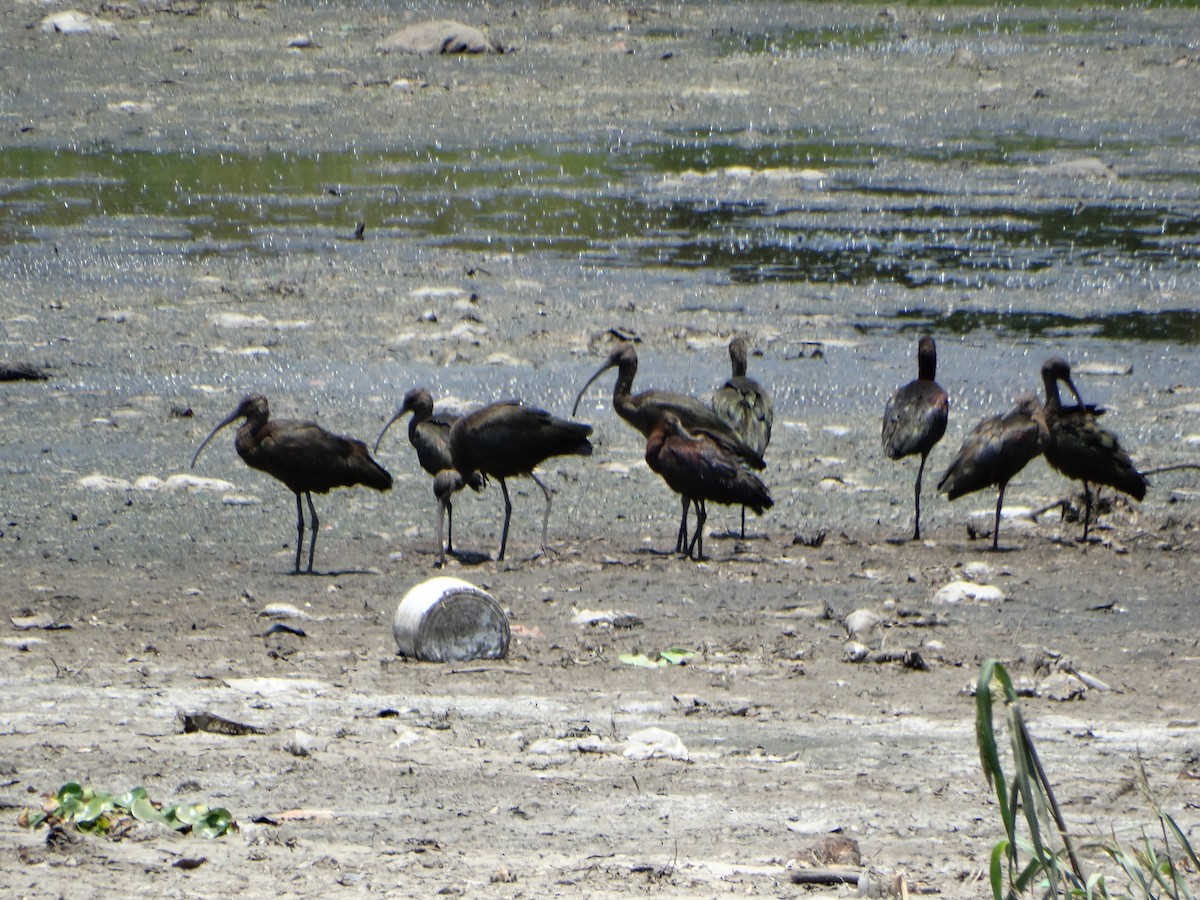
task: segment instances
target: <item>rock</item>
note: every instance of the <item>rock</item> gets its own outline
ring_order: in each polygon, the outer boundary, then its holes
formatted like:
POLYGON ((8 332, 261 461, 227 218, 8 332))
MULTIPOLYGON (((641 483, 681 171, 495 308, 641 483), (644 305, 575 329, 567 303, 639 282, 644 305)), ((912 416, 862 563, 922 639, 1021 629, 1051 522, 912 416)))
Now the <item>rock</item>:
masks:
POLYGON ((270 323, 266 318, 260 314, 250 315, 231 312, 222 312, 210 315, 209 320, 215 327, 233 329, 255 327, 268 327, 270 323))
POLYGON ((981 604, 1000 603, 1005 601, 1006 597, 1000 589, 991 585, 983 585, 963 580, 958 580, 945 585, 936 592, 933 598, 933 602, 951 604, 970 602, 981 604))
POLYGON ((1062 702, 1084 698, 1088 688, 1079 678, 1065 672, 1058 672, 1045 679, 1037 685, 1037 694, 1045 698, 1062 702))
POLYGON ((846 616, 844 623, 848 635, 858 641, 865 641, 874 639, 885 620, 880 614, 870 609, 858 609, 846 616))
POLYGON ((390 34, 377 47, 384 53, 439 54, 475 54, 499 52, 501 48, 495 44, 479 29, 451 20, 436 20, 407 26, 390 34))
POLYGON ((1095 157, 1084 157, 1077 159, 1064 161, 1040 166, 1030 166, 1021 171, 1026 174, 1037 174, 1049 176, 1107 180, 1112 181, 1118 178, 1117 172, 1113 166, 1095 157))
POLYGON ((116 26, 109 22, 99 19, 94 16, 74 10, 68 10, 48 15, 41 21, 41 30, 48 34, 96 34, 114 38, 118 37, 116 26))
POLYGON ((131 482, 117 477, 96 473, 77 479, 76 487, 94 491, 130 491, 134 488, 131 482))
POLYGON ((981 561, 973 561, 963 566, 963 573, 968 581, 980 582, 993 576, 994 572, 993 568, 988 563, 981 561))
POLYGON ((820 866, 840 865, 857 867, 861 865, 861 852, 858 842, 854 839, 841 834, 827 835, 808 849, 797 854, 796 858, 820 866))
POLYGON ((311 617, 297 607, 291 604, 283 602, 274 602, 267 605, 258 613, 259 617, 282 619, 294 618, 295 619, 310 619, 311 617))
POLYGON ((842 658, 844 662, 860 663, 866 660, 870 654, 870 649, 862 643, 855 641, 851 641, 845 646, 842 658))
POLYGON ((624 757, 633 760, 644 760, 656 758, 669 758, 684 761, 690 761, 690 757, 686 748, 678 736, 671 732, 657 727, 649 727, 630 734, 626 740, 623 752, 624 757))
POLYGON ((321 748, 319 740, 315 737, 298 729, 289 733, 281 743, 281 749, 297 757, 308 757, 321 748))
POLYGON ((586 609, 573 611, 572 624, 605 628, 626 629, 642 626, 643 622, 638 615, 632 613, 613 610, 595 611, 586 609))

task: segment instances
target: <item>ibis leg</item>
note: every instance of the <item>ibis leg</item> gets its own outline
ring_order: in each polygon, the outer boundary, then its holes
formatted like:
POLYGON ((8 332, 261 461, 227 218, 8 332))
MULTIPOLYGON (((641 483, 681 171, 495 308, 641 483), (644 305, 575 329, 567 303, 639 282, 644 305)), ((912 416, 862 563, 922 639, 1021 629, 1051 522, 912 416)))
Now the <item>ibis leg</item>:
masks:
MULTIPOLYGON (((451 499, 447 496, 443 503, 439 503, 439 549, 441 546, 441 510, 443 506, 447 519, 447 536, 445 548, 447 552, 453 553, 453 513, 451 499)), ((442 561, 444 565, 444 555, 442 561)))
POLYGON ((745 541, 746 535, 745 527, 746 513, 746 507, 743 505, 741 508, 741 539, 745 541))
POLYGON ((998 539, 1002 505, 1006 484, 1000 484, 995 514, 992 550, 998 550, 998 539))
POLYGON ((450 505, 448 500, 438 497, 437 530, 437 537, 439 556, 439 566, 444 567, 446 563, 446 549, 443 543, 443 522, 450 505))
POLYGON ((1090 517, 1092 508, 1092 493, 1088 482, 1084 481, 1085 516, 1083 536, 1083 540, 1086 544, 1088 537, 1090 521, 1090 517))
POLYGON ((502 491, 505 507, 505 515, 502 532, 502 538, 497 560, 503 560, 504 558, 511 516, 512 506, 505 479, 501 478, 499 480, 502 491))
POLYGON ((683 554, 688 551, 687 542, 688 513, 691 500, 686 497, 682 497, 682 511, 680 527, 674 552, 683 554))
POLYGON ((315 545, 319 529, 319 520, 311 496, 311 492, 306 492, 307 503, 310 513, 310 541, 308 558, 307 573, 312 575, 315 550, 315 545))
POLYGON ((921 460, 916 480, 915 489, 915 523, 913 540, 918 542, 921 538, 920 531, 920 500, 923 475, 927 457, 927 453, 921 454, 921 460))
POLYGON ((295 496, 297 509, 297 529, 296 550, 294 566, 294 574, 300 574, 300 569, 301 549, 303 544, 304 530, 304 523, 302 501, 301 495, 298 491, 295 496))
POLYGON ((706 506, 703 500, 696 500, 694 505, 696 510, 696 525, 692 540, 688 548, 688 556, 695 560, 704 560, 703 547, 703 532, 707 517, 706 506))
POLYGON ((543 517, 541 543, 541 549, 544 554, 547 549, 547 536, 548 520, 551 509, 551 493, 547 486, 537 477, 535 473, 530 472, 529 476, 542 491, 545 497, 546 503, 544 508, 543 517))

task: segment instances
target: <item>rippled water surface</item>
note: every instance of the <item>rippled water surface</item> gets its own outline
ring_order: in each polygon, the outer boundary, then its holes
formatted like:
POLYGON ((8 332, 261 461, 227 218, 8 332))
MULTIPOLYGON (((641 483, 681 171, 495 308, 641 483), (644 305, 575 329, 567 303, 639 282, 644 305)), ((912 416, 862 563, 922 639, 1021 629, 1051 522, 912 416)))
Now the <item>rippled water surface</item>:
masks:
POLYGON ((674 269, 699 270, 733 283, 796 282, 862 285, 894 283, 914 290, 914 307, 921 288, 1040 290, 1045 307, 1009 317, 1003 309, 922 317, 922 324, 959 334, 984 326, 1031 334, 1065 328, 1117 339, 1196 341, 1195 316, 1176 297, 1194 291, 1200 251, 1200 181, 1193 173, 1141 172, 1126 177, 1075 147, 962 141, 914 151, 883 145, 818 143, 783 133, 734 142, 723 136, 683 136, 661 145, 528 145, 453 151, 427 149, 406 154, 273 154, 251 157, 214 153, 169 154, 13 149, 0 151, 0 235, 6 244, 46 244, 68 231, 124 234, 138 253, 204 257, 273 256, 320 251, 331 242, 348 239, 361 221, 376 239, 392 238, 457 251, 546 256, 658 272, 674 269), (1074 293, 1101 288, 1090 310, 1064 308, 1059 288, 1074 293), (1064 155, 1076 157, 1075 169, 1044 161, 1064 155), (1160 301, 1135 288, 1170 289, 1160 301))

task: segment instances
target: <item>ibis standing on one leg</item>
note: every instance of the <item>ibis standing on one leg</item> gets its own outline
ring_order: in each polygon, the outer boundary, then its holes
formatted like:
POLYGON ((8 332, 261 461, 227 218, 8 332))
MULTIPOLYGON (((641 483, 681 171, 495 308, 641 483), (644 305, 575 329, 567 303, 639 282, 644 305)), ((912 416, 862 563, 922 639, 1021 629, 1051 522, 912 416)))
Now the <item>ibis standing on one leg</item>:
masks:
MULTIPOLYGON (((412 413, 408 428, 408 440, 417 453, 418 462, 425 471, 436 479, 440 472, 454 469, 450 451, 450 430, 458 416, 444 414, 434 415, 434 405, 430 392, 425 387, 415 387, 407 392, 399 409, 382 429, 375 443, 374 452, 378 453, 380 443, 391 425, 407 413, 412 413)), ((484 486, 484 479, 476 472, 445 479, 435 485, 434 491, 438 504, 439 558, 444 565, 445 552, 453 553, 453 519, 452 494, 468 486, 477 492, 484 486), (441 527, 443 516, 449 519, 444 552, 441 543, 441 527)))
POLYGON ((1087 542, 1092 506, 1091 485, 1108 485, 1141 501, 1147 492, 1148 480, 1136 468, 1129 456, 1121 447, 1116 435, 1100 427, 1096 421, 1101 412, 1085 404, 1072 380, 1069 362, 1059 357, 1052 357, 1043 364, 1042 374, 1046 395, 1045 411, 1050 438, 1044 453, 1048 463, 1067 478, 1084 482, 1085 520, 1082 540, 1087 542), (1060 381, 1066 385, 1077 401, 1077 406, 1062 406, 1058 385, 1060 381))
POLYGON ((392 487, 392 476, 373 459, 362 441, 330 433, 313 422, 293 420, 271 420, 267 398, 260 394, 252 394, 245 397, 234 411, 215 427, 196 450, 191 463, 193 469, 204 448, 220 430, 240 418, 247 420, 236 431, 235 447, 239 455, 249 466, 267 473, 285 484, 296 496, 297 520, 297 539, 294 572, 299 575, 305 525, 301 497, 306 498, 310 516, 310 538, 307 573, 312 574, 319 523, 311 493, 326 493, 333 488, 364 485, 384 492, 392 487))
POLYGON ((1049 441, 1049 433, 1042 407, 1035 395, 1027 393, 1020 396, 1010 411, 987 418, 977 424, 967 437, 957 455, 939 482, 938 489, 952 499, 994 485, 998 486, 992 548, 997 551, 1001 511, 1007 483, 1032 460, 1044 451, 1049 441))
MULTIPOLYGON (((579 402, 589 386, 611 367, 618 371, 612 398, 613 406, 618 415, 648 439, 665 413, 673 413, 685 429, 702 428, 727 436, 738 456, 752 468, 760 470, 765 467, 761 455, 739 438, 711 407, 692 397, 673 392, 653 389, 633 395, 632 388, 638 365, 637 353, 632 343, 623 342, 612 350, 605 362, 588 380, 578 393, 571 415, 577 414, 579 402)), ((681 522, 676 552, 686 552, 683 540, 686 534, 689 502, 685 499, 682 505, 681 522)))
POLYGON ((922 480, 928 454, 944 435, 947 426, 949 405, 947 392, 936 383, 936 346, 932 336, 925 335, 918 342, 918 378, 897 389, 886 404, 882 426, 882 443, 887 456, 894 460, 920 453, 920 462, 915 485, 915 520, 913 540, 920 540, 920 501, 922 480))
POLYGON ((720 435, 705 431, 689 432, 674 413, 669 412, 664 414, 652 431, 647 443, 645 456, 647 463, 686 503, 691 502, 695 506, 697 520, 694 533, 684 552, 693 559, 703 559, 703 531, 707 516, 706 503, 710 501, 723 504, 748 506, 760 515, 774 504, 764 483, 746 467, 729 442, 720 435))
MULTIPOLYGON (((730 342, 728 348, 732 366, 732 376, 713 395, 712 408, 746 445, 762 458, 770 441, 773 423, 773 404, 770 394, 761 384, 747 376, 748 351, 745 339, 736 335, 730 342)), ((745 539, 745 506, 741 511, 741 537, 745 539)))
POLYGON ((542 527, 542 551, 546 551, 548 519, 551 507, 551 492, 532 471, 547 458, 563 455, 590 455, 593 450, 588 438, 592 430, 590 425, 560 419, 543 410, 510 401, 501 401, 481 408, 458 419, 450 430, 450 452, 455 469, 464 477, 477 472, 499 480, 505 504, 505 514, 498 560, 504 559, 512 509, 505 479, 527 475, 542 491, 546 499, 542 527))

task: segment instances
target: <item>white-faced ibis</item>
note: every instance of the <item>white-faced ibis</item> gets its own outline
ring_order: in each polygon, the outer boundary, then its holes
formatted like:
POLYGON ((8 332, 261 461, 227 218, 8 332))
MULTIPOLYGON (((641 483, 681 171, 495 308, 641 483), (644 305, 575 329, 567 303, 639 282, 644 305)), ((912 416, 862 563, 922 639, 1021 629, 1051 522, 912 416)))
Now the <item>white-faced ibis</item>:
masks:
POLYGON ((1043 364, 1042 375, 1046 394, 1045 413, 1051 439, 1044 452, 1048 463, 1067 478, 1084 482, 1085 514, 1083 540, 1087 541, 1092 505, 1091 485, 1108 485, 1141 501, 1145 495, 1148 484, 1146 477, 1138 472, 1129 456, 1121 447, 1116 435, 1100 427, 1096 421, 1101 410, 1085 405, 1072 379, 1069 363, 1060 357, 1052 357, 1043 364), (1058 387, 1060 381, 1065 384, 1077 401, 1077 406, 1063 406, 1058 387))
MULTIPOLYGON (((604 372, 615 367, 618 372, 613 393, 613 407, 619 416, 648 438, 664 415, 668 413, 674 414, 685 429, 703 429, 726 436, 740 458, 752 468, 760 470, 766 467, 761 455, 748 445, 708 406, 693 397, 673 392, 652 389, 633 395, 632 388, 638 365, 637 353, 632 343, 623 342, 612 350, 605 362, 588 380, 578 394, 572 412, 574 416, 585 392, 604 372)), ((682 505, 680 535, 686 535, 689 502, 685 499, 682 505)), ((676 552, 685 552, 681 542, 676 548, 676 552)))
POLYGON ((928 454, 944 435, 947 426, 949 402, 947 392, 936 383, 936 346, 932 337, 925 335, 918 342, 918 378, 898 388, 887 402, 882 423, 882 444, 887 456, 894 460, 920 453, 920 462, 915 485, 915 520, 913 540, 920 540, 920 501, 922 480, 928 454))
MULTIPOLYGON (((755 380, 747 376, 748 349, 745 339, 736 335, 730 342, 728 348, 732 366, 732 376, 712 396, 712 408, 746 445, 762 458, 770 441, 773 423, 773 403, 769 392, 755 380)), ((741 537, 745 538, 745 507, 741 514, 741 537)))
MULTIPOLYGON (((374 452, 378 453, 380 443, 391 425, 407 413, 412 414, 408 427, 408 438, 412 447, 416 450, 419 464, 427 473, 436 478, 442 471, 454 469, 450 451, 450 430, 458 416, 444 414, 434 415, 434 404, 430 392, 425 387, 415 387, 407 392, 399 409, 382 429, 375 443, 374 452)), ((439 555, 444 565, 444 554, 441 543, 441 527, 443 515, 449 518, 445 550, 452 553, 453 521, 452 494, 468 486, 478 492, 484 485, 484 480, 478 472, 467 474, 443 479, 440 485, 435 484, 434 493, 438 503, 439 555)))
POLYGON ((978 423, 965 440, 957 455, 939 482, 938 489, 952 499, 994 485, 998 487, 992 548, 997 549, 1002 504, 1007 484, 1025 465, 1044 451, 1049 441, 1049 433, 1041 403, 1033 394, 1027 393, 1017 398, 1015 406, 1008 412, 989 417, 978 423))
POLYGON ((464 478, 475 472, 498 479, 504 497, 505 515, 498 561, 504 558, 512 509, 505 479, 527 475, 543 492, 546 502, 542 526, 542 551, 546 549, 548 520, 551 507, 551 493, 532 471, 546 459, 561 455, 590 455, 593 449, 587 437, 593 429, 590 425, 560 419, 543 410, 509 400, 488 405, 458 419, 450 430, 450 450, 454 467, 464 478))
POLYGON ((297 539, 294 572, 299 574, 305 524, 301 499, 302 495, 306 498, 310 514, 310 539, 307 572, 312 573, 319 522, 312 499, 311 493, 326 493, 333 488, 364 485, 384 492, 392 487, 392 476, 371 457, 365 442, 329 433, 314 422, 293 420, 271 420, 267 398, 260 394, 252 394, 245 397, 234 411, 213 429, 194 454, 191 464, 193 469, 201 452, 220 430, 240 418, 247 419, 236 431, 235 447, 240 457, 251 467, 267 473, 285 484, 296 496, 297 520, 297 539))
MULTIPOLYGON (((774 504, 764 483, 747 468, 728 440, 722 434, 700 430, 692 433, 682 425, 678 416, 671 412, 665 412, 648 437, 645 455, 647 464, 687 503, 691 502, 696 510, 696 528, 691 540, 682 551, 694 559, 703 559, 703 530, 707 516, 706 505, 708 501, 723 504, 748 506, 760 515, 774 504)), ((677 543, 686 543, 686 530, 677 543)))

